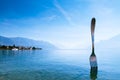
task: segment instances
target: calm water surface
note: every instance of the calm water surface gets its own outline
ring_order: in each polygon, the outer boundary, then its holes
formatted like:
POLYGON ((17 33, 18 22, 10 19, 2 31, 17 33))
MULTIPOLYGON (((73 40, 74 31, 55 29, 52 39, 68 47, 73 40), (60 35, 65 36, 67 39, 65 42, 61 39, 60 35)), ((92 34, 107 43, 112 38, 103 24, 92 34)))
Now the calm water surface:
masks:
MULTIPOLYGON (((91 53, 91 51, 89 50, 57 50, 51 51, 45 50, 27 51, 9 51, 1 50, 0 53, 0 80, 90 80, 90 72, 89 57, 91 53)), ((119 80, 120 78, 120 61, 119 63, 120 54, 116 52, 98 51, 96 51, 96 53, 98 64, 98 71, 97 80, 119 80)))

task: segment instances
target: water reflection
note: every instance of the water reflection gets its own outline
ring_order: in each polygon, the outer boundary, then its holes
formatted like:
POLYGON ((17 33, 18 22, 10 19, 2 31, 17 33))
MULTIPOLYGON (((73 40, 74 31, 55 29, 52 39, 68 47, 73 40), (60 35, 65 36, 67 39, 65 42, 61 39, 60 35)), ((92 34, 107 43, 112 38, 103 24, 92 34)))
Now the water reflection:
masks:
POLYGON ((10 56, 15 55, 16 52, 9 50, 0 50, 0 56, 10 56))
MULTIPOLYGON (((26 52, 27 53, 31 54, 35 52, 34 50, 20 50, 16 51, 10 50, 0 50, 0 56, 12 56, 21 54, 26 52)), ((37 50, 36 49, 36 51, 37 51, 37 50)))

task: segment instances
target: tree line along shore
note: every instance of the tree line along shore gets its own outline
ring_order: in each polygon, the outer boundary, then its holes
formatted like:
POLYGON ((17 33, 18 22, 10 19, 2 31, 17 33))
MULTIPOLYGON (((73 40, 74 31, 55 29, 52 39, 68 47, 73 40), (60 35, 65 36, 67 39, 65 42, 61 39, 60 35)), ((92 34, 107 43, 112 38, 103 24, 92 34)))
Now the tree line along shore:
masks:
POLYGON ((40 48, 32 46, 28 47, 24 46, 19 46, 11 45, 13 46, 9 45, 10 46, 4 45, 0 45, 0 50, 42 50, 42 48, 40 48))

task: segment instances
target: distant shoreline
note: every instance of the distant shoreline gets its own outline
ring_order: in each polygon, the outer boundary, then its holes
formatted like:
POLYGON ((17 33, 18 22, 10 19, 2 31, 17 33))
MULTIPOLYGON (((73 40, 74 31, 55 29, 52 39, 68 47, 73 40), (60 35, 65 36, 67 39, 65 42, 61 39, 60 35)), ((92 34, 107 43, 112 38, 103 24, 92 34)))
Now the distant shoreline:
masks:
POLYGON ((42 48, 33 47, 29 46, 31 47, 19 46, 12 45, 14 46, 12 46, 0 45, 0 50, 42 50, 42 48))

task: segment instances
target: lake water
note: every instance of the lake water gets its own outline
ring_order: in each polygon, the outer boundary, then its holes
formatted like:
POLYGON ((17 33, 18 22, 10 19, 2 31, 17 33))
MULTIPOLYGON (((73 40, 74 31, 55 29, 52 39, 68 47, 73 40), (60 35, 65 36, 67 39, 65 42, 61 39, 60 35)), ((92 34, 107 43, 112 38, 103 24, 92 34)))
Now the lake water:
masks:
MULTIPOLYGON (((50 51, 46 50, 24 51, 15 51, 5 50, 1 50, 0 53, 0 80, 90 80, 90 68, 89 57, 91 53, 91 51, 89 50, 56 50, 50 51)), ((95 80, 119 80, 120 78, 120 61, 119 63, 120 54, 116 52, 102 51, 97 51, 94 53, 96 53, 98 65, 98 72, 97 79, 95 80)))

